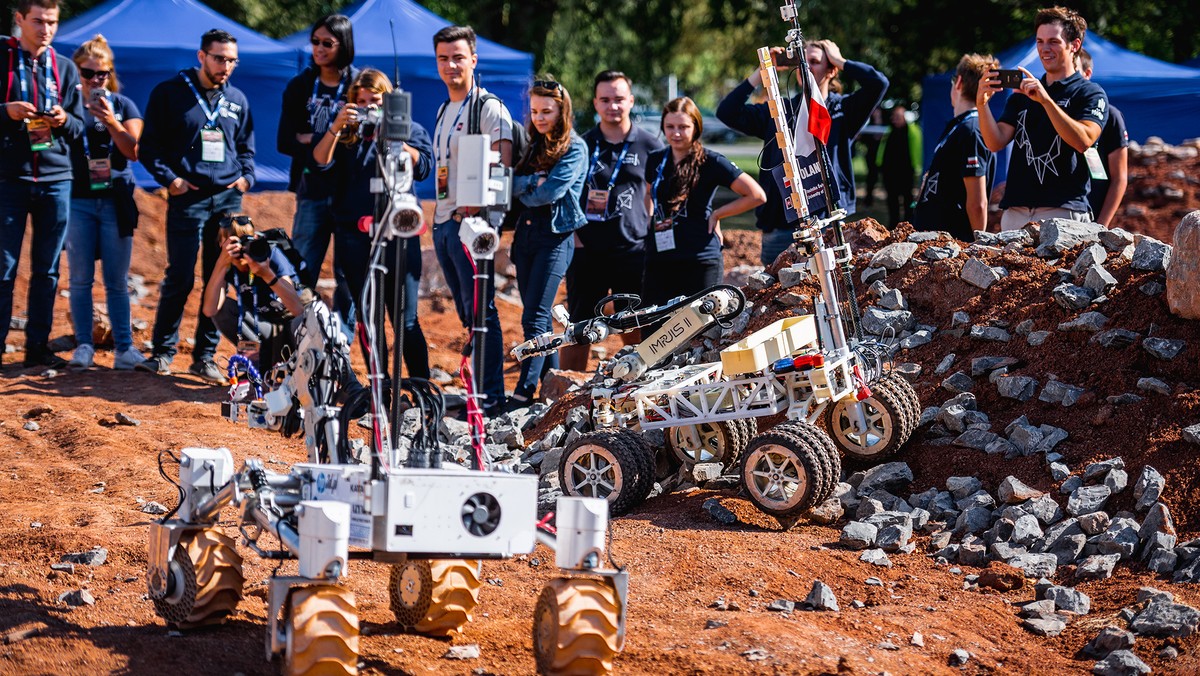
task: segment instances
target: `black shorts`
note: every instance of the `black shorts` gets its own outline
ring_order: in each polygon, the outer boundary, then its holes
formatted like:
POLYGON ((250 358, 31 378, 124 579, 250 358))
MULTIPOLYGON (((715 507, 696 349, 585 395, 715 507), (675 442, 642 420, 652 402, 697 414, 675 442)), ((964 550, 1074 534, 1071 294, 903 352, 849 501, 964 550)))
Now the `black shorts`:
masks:
POLYGON ((616 251, 594 251, 588 247, 575 248, 573 260, 566 274, 567 308, 573 322, 595 318, 595 305, 609 294, 633 294, 641 296, 645 256, 643 251, 628 252, 616 251))

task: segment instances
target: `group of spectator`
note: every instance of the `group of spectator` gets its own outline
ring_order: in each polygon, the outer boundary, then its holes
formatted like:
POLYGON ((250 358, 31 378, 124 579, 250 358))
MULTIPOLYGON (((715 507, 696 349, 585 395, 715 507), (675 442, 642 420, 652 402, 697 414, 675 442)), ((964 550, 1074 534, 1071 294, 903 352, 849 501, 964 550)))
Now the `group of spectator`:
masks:
MULTIPOLYGON (((377 202, 370 189, 378 152, 379 106, 394 84, 379 70, 355 68, 353 30, 348 17, 330 14, 313 25, 311 65, 289 83, 283 97, 277 146, 292 159, 289 188, 297 194, 290 256, 273 246, 265 256, 247 255, 257 234, 249 218, 236 215, 255 177, 253 116, 245 96, 229 82, 239 61, 236 37, 215 29, 201 36, 198 64, 154 87, 143 114, 119 89, 112 51, 101 35, 83 44, 68 61, 51 47, 58 21, 57 0, 20 0, 14 15, 20 36, 0 43, 3 153, 0 157, 0 339, 8 331, 15 271, 28 216, 33 232, 25 365, 66 365, 47 345, 64 238, 70 262, 71 313, 78 346, 68 365, 83 369, 94 365, 91 292, 95 259, 101 260, 116 351, 113 367, 169 374, 198 255, 205 287, 189 372, 215 384, 227 380, 213 360, 221 333, 238 345, 239 352, 277 354, 288 324, 311 298, 331 241, 334 245, 335 309, 349 328, 360 321, 371 243, 365 230, 377 202), (138 160, 167 191, 166 242, 168 256, 148 359, 133 347, 126 282, 137 215, 130 167, 138 160)), ((547 75, 532 82, 525 133, 514 128, 512 112, 476 80, 476 34, 467 26, 448 26, 433 37, 434 58, 447 91, 431 133, 417 123, 405 145, 417 181, 436 176, 433 246, 464 327, 471 327, 477 303, 486 308, 485 373, 477 374, 488 414, 506 406, 503 340, 493 294, 475 299, 475 266, 459 242, 459 225, 478 210, 456 202, 458 144, 464 134, 488 134, 503 163, 514 168, 512 259, 524 308, 520 322, 526 339, 551 330, 551 308, 563 280, 572 320, 589 319, 609 294, 635 294, 654 304, 700 291, 723 279, 721 220, 755 208, 765 266, 789 246, 797 215, 785 197, 782 157, 768 104, 747 101, 762 81, 757 68, 720 103, 716 115, 729 127, 764 141, 757 183, 720 154, 702 145, 703 118, 694 102, 681 96, 663 107, 660 138, 632 124, 633 84, 621 71, 604 70, 595 77, 591 100, 600 123, 581 137, 573 130, 574 106, 566 87, 547 75), (735 199, 714 209, 713 196, 721 186, 734 191, 735 199)), ((984 227, 996 152, 1015 139, 1001 226, 1008 230, 1045 217, 1111 219, 1123 190, 1124 161, 1090 171, 1085 155, 1117 117, 1098 86, 1087 81, 1091 66, 1081 46, 1086 24, 1073 10, 1053 8, 1040 11, 1034 24, 1046 77, 1037 80, 1027 71, 998 120, 987 105, 998 84, 992 57, 967 54, 958 65, 951 96, 956 115, 939 139, 915 199, 888 200, 895 219, 902 209, 918 229, 946 230, 965 240, 984 227), (1089 186, 1101 170, 1118 180, 1107 196, 1089 208, 1089 186)), ((889 80, 871 65, 846 59, 833 41, 806 42, 803 57, 832 119, 828 141, 800 163, 828 170, 828 205, 856 210, 851 144, 878 109, 889 80), (858 83, 854 92, 843 95, 840 76, 858 83)), ((879 157, 907 169, 883 182, 912 185, 920 152, 901 107, 892 111, 893 131, 878 148, 879 157)), ((411 376, 427 377, 431 369, 414 301, 405 307, 404 359, 411 376)), ((525 361, 510 402, 522 406, 535 396, 543 374, 560 363, 557 355, 525 361)), ((406 296, 414 300, 423 262, 417 238, 391 244, 390 262, 404 246, 406 296)), ((585 369, 588 348, 576 345, 561 351, 562 367, 585 369)), ((800 93, 784 107, 791 122, 803 103, 800 93)), ((1105 135, 1126 146, 1122 124, 1105 135)))

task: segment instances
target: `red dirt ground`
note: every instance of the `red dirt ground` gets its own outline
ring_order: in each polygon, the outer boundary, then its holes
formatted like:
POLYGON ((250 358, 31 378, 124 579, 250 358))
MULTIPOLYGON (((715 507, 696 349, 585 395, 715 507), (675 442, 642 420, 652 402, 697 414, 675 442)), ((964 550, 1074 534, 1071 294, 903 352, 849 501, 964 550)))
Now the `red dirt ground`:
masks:
MULTIPOLYGON (((1111 580, 1080 585, 1092 599, 1092 612, 1055 639, 1040 639, 1022 630, 1010 604, 1033 599, 1032 589, 1005 593, 962 591, 962 580, 920 553, 893 556, 894 568, 879 569, 836 547, 838 528, 803 524, 785 533, 733 491, 689 490, 649 501, 614 523, 613 556, 632 573, 627 646, 616 662, 618 673, 736 674, 1086 673, 1094 662, 1074 656, 1147 583, 1170 589, 1183 602, 1200 606, 1200 591, 1193 585, 1172 585, 1124 565, 1111 580), (775 614, 765 609, 773 599, 803 600, 815 578, 832 586, 842 612, 775 614), (718 526, 700 506, 712 496, 735 512, 742 522, 732 527, 718 526), (963 670, 948 667, 946 658, 959 647, 974 655, 963 670), (720 596, 742 609, 722 612, 708 607, 720 596), (765 660, 749 661, 743 651, 764 648, 765 660), (924 648, 909 645, 913 631, 924 635, 924 648), (705 630, 709 619, 728 624, 705 630), (885 586, 865 585, 873 575, 885 586)), ((304 458, 303 442, 221 420, 217 404, 225 394, 186 375, 163 378, 102 368, 52 377, 11 364, 23 354, 8 354, 0 383, 0 425, 9 458, 0 477, 0 632, 0 674, 120 673, 267 674, 278 668, 263 659, 265 581, 274 568, 246 552, 247 595, 228 625, 179 636, 168 632, 145 596, 147 515, 140 512, 139 498, 174 506, 175 490, 158 476, 157 452, 190 446, 229 447, 238 461, 250 456, 273 460, 276 471, 304 458), (95 546, 109 549, 108 563, 67 573, 49 569, 62 555, 95 546), (90 589, 96 605, 73 609, 56 601, 60 593, 90 589), (134 428, 107 425, 119 411, 142 422, 134 428)), ((1048 371, 1096 393, 1070 410, 1034 401, 1024 405, 998 398, 986 384, 976 389, 981 407, 999 427, 1018 415, 1067 428, 1072 437, 1060 447, 1074 470, 1095 459, 1122 455, 1133 480, 1144 463, 1154 464, 1168 479, 1166 495, 1184 540, 1200 533, 1200 484, 1194 448, 1180 441, 1180 428, 1199 419, 1200 329, 1167 315, 1163 298, 1145 298, 1136 287, 1152 275, 1110 266, 1121 285, 1104 311, 1120 327, 1189 340, 1187 352, 1171 363, 1153 362, 1136 347, 1095 354, 1081 335, 1057 333, 1037 352, 1020 342, 983 346, 944 336, 902 358, 926 369, 916 385, 925 405, 945 400, 931 371, 945 352, 957 352, 960 365, 981 354, 1020 356, 1023 372, 1044 381, 1048 371), (1155 375, 1176 386, 1175 392, 1104 414, 1104 396, 1133 390, 1138 375, 1155 375)), ((397 633, 387 606, 387 570, 380 564, 353 562, 349 586, 356 594, 366 636, 360 641, 364 674, 532 674, 530 625, 538 590, 554 574, 552 553, 540 547, 530 558, 485 564, 479 610, 464 634, 448 642, 397 633), (460 663, 440 658, 449 644, 479 643, 481 658, 460 663)), ((954 280, 958 265, 907 267, 887 282, 903 290, 921 321, 947 328, 952 310, 965 309, 975 321, 1035 319, 1038 328, 1052 328, 1068 315, 1049 301, 1052 267, 1006 254, 988 262, 1007 266, 1013 275, 981 294, 954 280)), ((1040 489, 1054 489, 1039 458, 1004 461, 959 448, 928 445, 919 434, 899 458, 914 467, 916 492, 956 474, 977 474, 990 491, 1009 473, 1040 489)), ((135 319, 151 323, 165 260, 162 199, 142 194, 143 226, 137 231, 132 273, 143 275, 153 293, 132 311, 135 319)), ((444 302, 422 300, 421 317, 434 365, 456 372, 463 332, 444 302)), ((1136 653, 1160 672, 1200 673, 1196 636, 1179 643, 1181 658, 1165 663, 1156 656, 1163 640, 1139 639, 1136 653)), ((245 207, 262 227, 291 223, 292 197, 285 194, 251 194, 245 207)), ((1190 186, 1186 202, 1151 211, 1155 235, 1168 240, 1179 208, 1197 209, 1196 189, 1190 186)), ((757 233, 731 233, 728 266, 757 258, 757 233)), ((506 343, 519 340, 519 309, 500 300, 506 343)), ((56 305, 55 336, 70 333, 65 298, 56 305)), ((26 276, 22 269, 15 305, 24 314, 26 276)), ((98 363, 111 365, 112 351, 100 350, 98 363)), ((191 337, 195 320, 187 319, 181 336, 191 337)), ((237 536, 228 512, 225 532, 237 536)), ((187 316, 195 317, 198 289, 187 316)), ((19 331, 9 341, 20 348, 19 331)))

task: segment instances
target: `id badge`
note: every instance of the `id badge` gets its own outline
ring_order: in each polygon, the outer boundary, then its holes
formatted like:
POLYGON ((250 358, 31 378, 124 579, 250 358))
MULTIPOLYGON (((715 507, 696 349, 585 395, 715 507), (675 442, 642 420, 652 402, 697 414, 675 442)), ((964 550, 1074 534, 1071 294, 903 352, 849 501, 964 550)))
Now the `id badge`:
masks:
POLYGON ((252 340, 242 339, 237 342, 237 353, 244 356, 255 354, 260 350, 260 342, 252 340))
POLYGON ((52 145, 52 131, 48 120, 43 117, 36 117, 27 119, 27 127, 30 143, 31 150, 37 152, 50 149, 52 145))
POLYGON ((1084 157, 1086 161, 1091 179, 1096 180, 1109 180, 1105 171, 1102 160, 1096 147, 1093 146, 1088 148, 1084 153, 1084 157))
POLYGON ((675 247, 675 241, 673 227, 673 218, 666 218, 654 223, 654 233, 656 248, 658 252, 672 251, 675 247))
POLYGON ((90 187, 91 190, 103 190, 112 187, 112 177, 111 162, 110 158, 101 158, 99 159, 88 159, 88 167, 90 187))
POLYGON ((587 196, 585 214, 588 221, 601 221, 606 219, 608 207, 609 191, 602 189, 588 189, 587 196))
POLYGON ((225 141, 223 133, 219 128, 206 128, 201 130, 201 161, 207 162, 222 163, 225 161, 225 141))
POLYGON ((436 181, 437 189, 437 199, 448 199, 448 166, 442 165, 437 167, 437 177, 436 181))

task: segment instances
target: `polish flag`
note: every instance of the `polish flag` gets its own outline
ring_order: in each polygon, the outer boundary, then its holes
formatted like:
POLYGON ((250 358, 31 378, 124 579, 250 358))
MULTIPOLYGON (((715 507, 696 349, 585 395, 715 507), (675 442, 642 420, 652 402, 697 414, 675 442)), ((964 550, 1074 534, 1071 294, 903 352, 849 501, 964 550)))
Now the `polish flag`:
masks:
POLYGON ((794 134, 797 155, 804 157, 811 155, 816 149, 814 138, 820 139, 823 144, 828 142, 831 129, 831 118, 823 97, 810 70, 805 69, 806 83, 806 88, 809 95, 807 107, 802 107, 798 110, 794 134))

